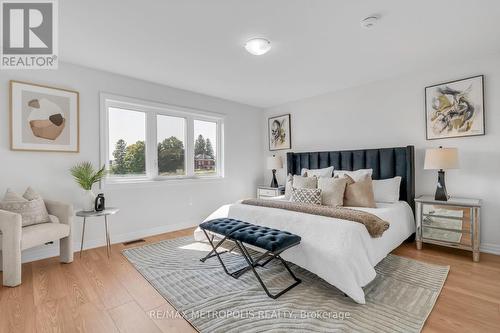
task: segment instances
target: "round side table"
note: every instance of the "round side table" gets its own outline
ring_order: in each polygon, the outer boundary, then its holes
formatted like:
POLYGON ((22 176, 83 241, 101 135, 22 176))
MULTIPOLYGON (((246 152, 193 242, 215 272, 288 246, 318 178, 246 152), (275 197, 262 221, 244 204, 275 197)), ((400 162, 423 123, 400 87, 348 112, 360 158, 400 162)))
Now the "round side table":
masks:
POLYGON ((87 218, 98 217, 104 216, 105 227, 106 247, 108 259, 110 257, 111 247, 110 237, 109 235, 107 217, 115 214, 120 210, 117 208, 109 207, 102 211, 80 211, 76 212, 76 216, 83 217, 83 222, 82 237, 81 244, 80 257, 81 259, 83 249, 86 220, 87 218))

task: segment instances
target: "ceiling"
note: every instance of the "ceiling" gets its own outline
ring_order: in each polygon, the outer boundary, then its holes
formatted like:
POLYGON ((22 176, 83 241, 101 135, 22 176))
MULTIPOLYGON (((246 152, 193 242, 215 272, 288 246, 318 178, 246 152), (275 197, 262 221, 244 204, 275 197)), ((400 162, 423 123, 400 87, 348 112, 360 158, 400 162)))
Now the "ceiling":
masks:
POLYGON ((431 66, 477 58, 482 55, 500 52, 500 0, 426 0, 412 1, 390 0, 204 0, 65 0, 59 2, 60 34, 59 52, 61 61, 69 62, 180 88, 260 107, 269 107, 331 91, 420 70, 431 66), (244 41, 255 36, 264 36, 272 41, 272 50, 264 56, 252 56, 243 49, 244 41), (360 20, 372 14, 380 14, 381 20, 372 30, 360 28, 360 20))

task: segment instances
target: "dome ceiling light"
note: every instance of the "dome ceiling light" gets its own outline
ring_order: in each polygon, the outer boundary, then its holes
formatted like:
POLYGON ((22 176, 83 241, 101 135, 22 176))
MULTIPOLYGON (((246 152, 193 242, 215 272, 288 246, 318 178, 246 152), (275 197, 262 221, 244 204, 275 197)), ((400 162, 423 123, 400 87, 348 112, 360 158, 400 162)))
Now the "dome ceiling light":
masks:
POLYGON ((264 38, 252 38, 245 43, 245 48, 250 54, 258 56, 267 53, 271 48, 271 42, 268 40, 264 38))

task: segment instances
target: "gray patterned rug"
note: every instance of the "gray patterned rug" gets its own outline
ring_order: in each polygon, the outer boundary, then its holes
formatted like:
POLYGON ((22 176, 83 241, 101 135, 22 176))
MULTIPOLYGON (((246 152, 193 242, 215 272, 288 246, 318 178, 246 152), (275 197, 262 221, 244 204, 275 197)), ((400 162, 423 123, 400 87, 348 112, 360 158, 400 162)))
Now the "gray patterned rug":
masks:
MULTIPOLYGON (((393 255, 387 257, 376 266, 377 276, 365 289, 366 305, 361 305, 354 302, 337 289, 310 272, 292 264, 292 269, 303 282, 298 286, 276 300, 267 297, 252 272, 248 272, 236 280, 225 274, 216 258, 208 259, 204 264, 198 260, 209 251, 208 245, 194 241, 192 237, 184 237, 126 250, 122 253, 162 296, 177 309, 178 313, 149 314, 158 318, 167 318, 181 315, 201 332, 389 332, 419 332, 432 309, 448 274, 449 267, 432 265, 393 255)), ((273 261, 264 268, 259 268, 259 272, 270 288, 271 292, 275 292, 293 282, 279 262, 273 261)), ((230 268, 244 265, 244 259, 237 253, 225 253, 224 258, 230 268)))

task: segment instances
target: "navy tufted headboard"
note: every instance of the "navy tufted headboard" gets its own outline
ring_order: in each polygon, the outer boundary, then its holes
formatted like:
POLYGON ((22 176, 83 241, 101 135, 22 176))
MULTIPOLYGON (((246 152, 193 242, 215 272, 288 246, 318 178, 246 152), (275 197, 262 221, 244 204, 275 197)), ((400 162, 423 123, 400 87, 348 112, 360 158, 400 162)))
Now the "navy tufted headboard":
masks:
POLYGON ((287 152, 287 174, 300 174, 302 168, 315 169, 323 168, 333 166, 335 170, 353 170, 369 168, 373 169, 372 179, 385 179, 400 176, 402 177, 400 193, 400 200, 406 201, 414 211, 415 183, 414 150, 414 146, 403 147, 372 149, 318 152, 301 152, 297 153, 291 152, 287 152))

